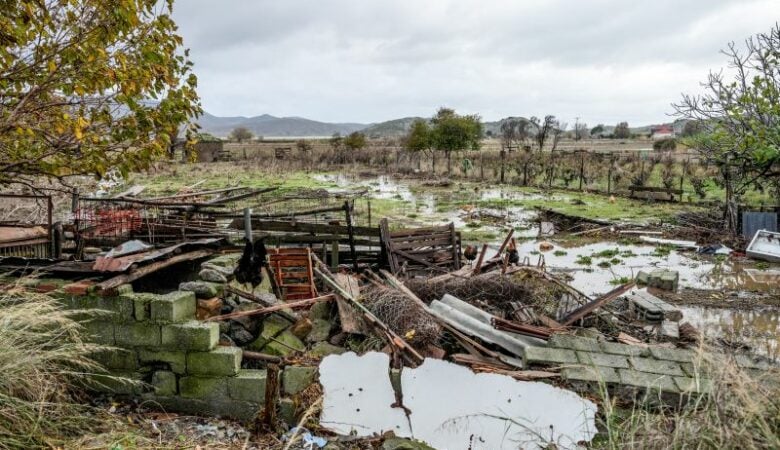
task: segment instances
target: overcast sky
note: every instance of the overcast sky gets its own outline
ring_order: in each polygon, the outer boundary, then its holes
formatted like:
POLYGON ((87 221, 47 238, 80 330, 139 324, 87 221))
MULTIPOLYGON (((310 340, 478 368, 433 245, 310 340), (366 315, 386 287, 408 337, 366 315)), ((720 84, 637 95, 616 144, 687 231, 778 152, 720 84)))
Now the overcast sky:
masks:
POLYGON ((324 121, 371 123, 408 116, 430 116, 443 104, 463 113, 479 113, 487 121, 504 117, 553 114, 572 124, 577 117, 591 125, 627 120, 632 126, 669 121, 670 105, 684 92, 696 92, 709 70, 723 67, 727 62, 719 52, 729 41, 743 41, 748 35, 769 30, 780 17, 780 0, 250 0, 176 0, 173 15, 195 64, 204 110, 219 116, 254 115, 298 116, 324 121))

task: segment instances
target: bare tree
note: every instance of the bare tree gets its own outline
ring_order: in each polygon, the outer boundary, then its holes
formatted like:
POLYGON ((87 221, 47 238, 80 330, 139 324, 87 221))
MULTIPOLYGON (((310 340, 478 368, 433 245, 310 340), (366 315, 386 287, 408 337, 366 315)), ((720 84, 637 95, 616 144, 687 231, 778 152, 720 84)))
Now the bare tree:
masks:
POLYGON ((236 141, 240 143, 244 141, 249 140, 253 137, 253 133, 246 127, 241 126, 233 129, 230 134, 229 138, 236 141))

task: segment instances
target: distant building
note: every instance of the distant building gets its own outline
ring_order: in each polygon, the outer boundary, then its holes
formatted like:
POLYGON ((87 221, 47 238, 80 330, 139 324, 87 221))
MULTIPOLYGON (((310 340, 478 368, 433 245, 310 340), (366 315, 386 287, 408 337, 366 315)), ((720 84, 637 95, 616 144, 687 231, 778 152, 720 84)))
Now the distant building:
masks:
POLYGON ((675 133, 673 127, 670 125, 660 125, 651 129, 651 136, 653 140, 658 140, 675 137, 675 133))

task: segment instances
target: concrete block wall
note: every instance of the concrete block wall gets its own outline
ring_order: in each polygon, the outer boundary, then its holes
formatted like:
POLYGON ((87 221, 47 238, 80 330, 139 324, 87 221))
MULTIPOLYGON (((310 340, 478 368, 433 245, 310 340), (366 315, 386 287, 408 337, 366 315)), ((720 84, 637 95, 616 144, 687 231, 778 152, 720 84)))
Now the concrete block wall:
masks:
POLYGON ((79 310, 74 316, 83 324, 88 341, 109 346, 95 353, 94 358, 108 369, 108 373, 91 377, 86 383, 90 389, 111 394, 136 396, 169 410, 194 414, 223 416, 246 420, 251 419, 261 410, 264 398, 266 374, 264 370, 241 369, 242 350, 238 347, 219 347, 219 325, 215 322, 201 322, 196 320, 197 301, 195 291, 177 291, 162 295, 146 293, 134 293, 131 286, 125 285, 103 296, 91 291, 91 283, 77 282, 58 286, 52 293, 66 309, 79 310), (117 375, 135 381, 129 383, 118 380, 117 375))

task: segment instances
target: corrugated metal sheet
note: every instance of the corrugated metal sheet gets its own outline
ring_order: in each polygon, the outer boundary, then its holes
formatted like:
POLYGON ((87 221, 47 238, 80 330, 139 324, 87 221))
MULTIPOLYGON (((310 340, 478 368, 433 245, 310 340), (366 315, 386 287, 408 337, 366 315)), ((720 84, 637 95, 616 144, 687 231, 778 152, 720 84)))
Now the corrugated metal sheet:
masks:
POLYGON ((752 240, 758 230, 765 230, 773 232, 778 232, 777 213, 773 212, 742 212, 742 233, 745 238, 749 240, 752 240))

